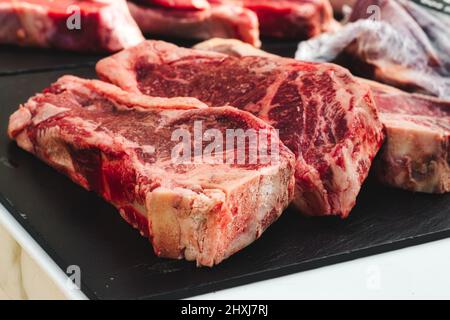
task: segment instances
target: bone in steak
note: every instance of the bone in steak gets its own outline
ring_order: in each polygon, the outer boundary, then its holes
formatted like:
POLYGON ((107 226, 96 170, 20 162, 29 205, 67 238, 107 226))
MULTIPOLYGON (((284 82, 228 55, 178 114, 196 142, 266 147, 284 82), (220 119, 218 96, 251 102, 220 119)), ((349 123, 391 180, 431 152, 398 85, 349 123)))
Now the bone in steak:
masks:
MULTIPOLYGON (((374 162, 374 171, 377 178, 381 181, 392 186, 413 191, 435 193, 450 192, 450 101, 423 95, 408 93, 380 83, 364 79, 359 79, 370 86, 379 111, 381 119, 386 128, 387 134, 386 141, 374 162)), ((255 48, 238 40, 226 39, 211 39, 195 46, 196 49, 218 52, 235 56, 262 56, 276 58, 277 56, 255 48)))
POLYGON ((172 9, 159 7, 139 5, 129 1, 128 4, 132 15, 143 32, 150 35, 167 36, 173 36, 181 38, 200 39, 202 40, 214 37, 229 38, 235 38, 249 43, 255 46, 260 46, 259 33, 259 28, 257 16, 251 11, 240 6, 225 4, 213 4, 209 8, 202 10, 190 10, 172 9))
POLYGON ((308 39, 326 31, 333 30, 337 24, 333 17, 333 12, 329 0, 210 0, 211 3, 224 3, 237 6, 242 6, 256 13, 259 21, 261 35, 279 38, 304 39, 308 39))
POLYGON ((150 6, 159 6, 169 8, 187 10, 200 10, 209 8, 209 2, 206 0, 133 0, 131 1, 140 4, 150 6))
POLYGON ((371 86, 381 119, 387 130, 387 139, 374 164, 374 171, 379 180, 389 185, 413 191, 433 193, 444 193, 450 191, 450 100, 444 100, 424 95, 407 93, 398 89, 371 81, 371 86))
POLYGON ((44 0, 0 0, 0 43, 27 46, 46 47, 77 51, 102 52, 114 52, 137 44, 145 39, 130 14, 125 2, 121 0, 60 0, 56 1, 44 0), (74 11, 74 8, 79 8, 79 11, 74 11))
POLYGON ((299 60, 314 61, 332 61, 347 67, 356 75, 386 83, 407 91, 419 92, 440 97, 446 99, 450 99, 450 33, 448 32, 450 24, 450 16, 443 14, 437 18, 425 8, 417 5, 411 1, 397 0, 359 0, 355 5, 349 22, 336 32, 325 33, 313 39, 300 43, 296 55, 299 60), (374 6, 378 11, 371 10, 374 6))
POLYGON ((237 58, 216 53, 182 48, 161 41, 147 41, 142 44, 100 61, 97 65, 97 74, 103 79, 118 85, 128 91, 163 97, 189 96, 197 98, 211 106, 229 105, 251 112, 280 130, 280 139, 296 154, 296 193, 295 202, 302 212, 311 215, 339 215, 345 218, 355 203, 358 192, 367 175, 373 158, 380 147, 383 139, 382 127, 369 88, 356 82, 348 71, 340 67, 328 64, 303 63, 292 59, 255 57, 237 58))
MULTIPOLYGON (((199 265, 212 266, 254 241, 285 209, 293 196, 294 184, 294 156, 280 141, 275 130, 251 114, 229 107, 210 109, 196 99, 188 98, 163 99, 127 93, 112 85, 96 80, 86 80, 66 75, 48 89, 32 98, 11 116, 8 131, 11 138, 16 140, 19 146, 34 154, 53 167, 69 176, 72 180, 87 189, 95 191, 119 210, 124 219, 150 238, 155 252, 158 256, 196 260, 199 265), (178 142, 173 140, 172 133, 179 128, 195 135, 195 121, 201 121, 204 130, 212 128, 224 133, 226 129, 263 130, 270 141, 278 146, 279 157, 272 162, 242 163, 227 163, 207 161, 192 163, 176 163, 172 161, 172 152, 176 149, 178 142)), ((219 158, 237 150, 234 143, 226 146, 216 154, 219 158)))

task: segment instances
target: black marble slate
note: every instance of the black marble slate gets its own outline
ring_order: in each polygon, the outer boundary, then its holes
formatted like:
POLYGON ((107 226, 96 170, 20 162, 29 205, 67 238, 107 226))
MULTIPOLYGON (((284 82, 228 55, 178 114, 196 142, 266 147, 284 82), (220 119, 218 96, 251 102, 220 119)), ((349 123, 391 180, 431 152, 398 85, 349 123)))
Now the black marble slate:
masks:
MULTIPOLYGON (((34 72, 68 69, 79 67, 93 66, 103 55, 58 51, 48 49, 30 48, 25 48, 6 45, 0 45, 0 76, 34 72)), ((268 40, 264 42, 263 49, 277 54, 293 55, 296 43, 292 42, 283 42, 275 40, 268 40)), ((170 41, 182 46, 189 47, 195 45, 198 41, 194 40, 172 39, 160 39, 170 41)))
POLYGON ((49 70, 65 69, 86 66, 93 66, 95 63, 101 56, 92 54, 58 51, 48 49, 30 48, 25 48, 6 45, 0 45, 0 75, 10 75, 19 73, 34 72, 49 70))
POLYGON ((114 299, 181 298, 319 267, 450 236, 450 195, 432 195, 418 194, 382 187, 372 183, 366 184, 349 219, 343 220, 336 218, 304 218, 291 208, 256 242, 214 268, 196 268, 194 263, 156 258, 147 240, 143 238, 121 218, 114 208, 92 193, 86 191, 24 151, 8 140, 5 134, 9 115, 32 94, 39 91, 65 73, 69 73, 85 77, 94 77, 93 67, 68 70, 0 77, 0 178, 0 200, 12 214, 49 254, 64 271, 70 265, 79 265, 82 273, 82 290, 88 297, 96 299, 114 299))

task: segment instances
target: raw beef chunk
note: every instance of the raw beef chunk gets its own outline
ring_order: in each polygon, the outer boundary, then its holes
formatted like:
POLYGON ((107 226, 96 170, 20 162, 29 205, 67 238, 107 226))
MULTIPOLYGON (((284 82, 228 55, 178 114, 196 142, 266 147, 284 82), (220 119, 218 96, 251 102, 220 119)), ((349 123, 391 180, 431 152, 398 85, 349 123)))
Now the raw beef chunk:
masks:
POLYGON ((46 47, 66 50, 96 52, 114 52, 137 44, 144 40, 143 36, 130 14, 125 2, 121 0, 60 0, 56 1, 46 0, 0 0, 0 43, 27 46, 46 47))
POLYGON ((256 46, 260 46, 259 33, 259 28, 257 16, 251 11, 240 6, 224 4, 213 5, 209 8, 202 10, 190 10, 172 9, 160 7, 138 5, 132 2, 128 2, 131 13, 141 29, 145 34, 161 36, 168 36, 192 39, 208 39, 213 37, 230 38, 236 38, 256 46))
MULTIPOLYGON (((441 193, 450 191, 450 101, 413 93, 408 93, 380 83, 360 78, 359 80, 370 86, 379 111, 381 120, 386 128, 387 134, 385 144, 374 162, 374 171, 377 178, 381 181, 391 186, 418 192, 441 193)), ((276 58, 277 56, 268 53, 236 40, 228 39, 212 39, 194 46, 198 49, 218 52, 235 56, 260 56, 276 58)))
MULTIPOLYGON (((213 266, 257 239, 266 228, 279 217, 293 197, 294 183, 293 177, 294 156, 280 141, 274 129, 250 114, 230 107, 210 108, 193 98, 153 98, 125 92, 114 86, 97 80, 86 80, 66 75, 42 93, 31 98, 11 116, 8 131, 10 137, 16 140, 19 146, 35 155, 86 189, 95 191, 119 210, 123 218, 151 240, 155 252, 158 256, 196 260, 198 265, 213 266), (224 134, 227 129, 253 130, 265 137, 263 146, 276 146, 265 151, 263 161, 237 161, 238 154, 255 144, 226 144, 212 153, 189 154, 183 161, 173 155, 191 144, 189 140, 180 147, 178 137, 172 136, 177 131, 191 136, 204 133, 224 134), (205 131, 196 131, 199 124, 205 131), (231 161, 222 161, 226 155, 231 161)), ((201 140, 194 140, 194 146, 203 145, 201 140)))
POLYGON ((248 57, 239 58, 211 52, 181 48, 164 42, 146 41, 140 45, 100 61, 97 65, 97 72, 100 77, 129 91, 153 96, 172 97, 195 97, 213 107, 230 105, 254 114, 279 130, 281 139, 296 156, 296 191, 295 202, 302 212, 311 215, 337 215, 346 217, 354 205, 362 184, 366 178, 373 159, 384 139, 383 130, 369 87, 356 81, 346 69, 330 64, 306 63, 284 58, 248 57))
POLYGON ((381 119, 387 130, 387 137, 386 142, 375 162, 374 168, 378 179, 389 185, 413 191, 433 193, 442 193, 450 191, 450 101, 424 95, 407 93, 392 87, 372 82, 371 86, 380 114, 381 119))
POLYGON ((243 0, 244 7, 253 11, 257 14, 260 25, 260 31, 262 35, 267 36, 281 38, 288 38, 301 40, 308 39, 326 31, 334 30, 337 24, 333 17, 333 12, 329 0, 243 0))

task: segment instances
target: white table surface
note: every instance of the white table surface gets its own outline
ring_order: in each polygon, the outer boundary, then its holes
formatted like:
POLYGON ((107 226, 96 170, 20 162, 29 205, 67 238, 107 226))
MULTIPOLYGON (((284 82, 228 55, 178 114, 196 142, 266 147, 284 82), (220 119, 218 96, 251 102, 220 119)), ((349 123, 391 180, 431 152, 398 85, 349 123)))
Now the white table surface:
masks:
POLYGON ((9 298, 0 287, 0 300, 8 300, 9 298))
POLYGON ((450 239, 446 239, 429 243, 381 254, 329 266, 252 284, 195 297, 193 299, 450 299, 450 239))
MULTIPOLYGON (((450 299, 450 238, 442 240, 338 264, 264 281, 194 297, 191 299, 344 299, 450 299)), ((7 211, 4 207, 0 205, 0 224, 5 227, 22 247, 26 248, 36 261, 39 266, 43 268, 61 289, 66 291, 66 296, 75 299, 86 299, 83 293, 72 290, 66 290, 67 284, 65 273, 57 266, 45 252, 7 211)))

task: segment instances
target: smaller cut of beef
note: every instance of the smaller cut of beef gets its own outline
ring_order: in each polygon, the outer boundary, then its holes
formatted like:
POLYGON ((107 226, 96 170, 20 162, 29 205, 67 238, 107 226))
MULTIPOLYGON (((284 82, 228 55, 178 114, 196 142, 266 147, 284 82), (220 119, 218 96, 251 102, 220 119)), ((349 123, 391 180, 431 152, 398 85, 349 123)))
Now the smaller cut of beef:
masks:
POLYGON ((0 0, 0 44, 14 44, 24 46, 46 47, 66 50, 94 52, 114 52, 137 44, 144 40, 143 36, 135 22, 132 18, 124 0, 60 0, 56 1, 46 0, 0 0))
POLYGON ((450 192, 450 101, 424 95, 407 93, 392 87, 369 81, 379 110, 381 119, 387 130, 387 139, 374 164, 374 171, 379 180, 389 185, 417 192, 438 193, 450 192))
POLYGON ((198 265, 211 266, 220 262, 258 238, 267 227, 279 217, 293 197, 294 183, 294 155, 280 142, 276 130, 251 114, 229 107, 211 109, 194 98, 153 98, 125 92, 110 84, 95 80, 85 80, 71 76, 65 76, 43 92, 31 98, 10 117, 8 134, 22 148, 35 155, 85 188, 96 192, 119 210, 123 218, 151 240, 155 253, 160 257, 181 258, 197 261, 198 265), (257 161, 237 161, 237 153, 250 151, 252 144, 221 143, 210 138, 225 137, 227 130, 239 130, 260 133, 265 146, 275 146, 276 153, 265 152, 263 162, 259 152, 257 161), (205 152, 213 141, 220 146, 210 153, 205 152), (190 147, 203 149, 204 153, 190 153, 190 147), (187 157, 180 162, 179 154, 187 157), (188 140, 181 144, 181 136, 188 140), (222 161, 225 157, 231 161, 222 161))
POLYGON ((261 35, 269 37, 293 39, 302 40, 311 38, 323 32, 334 30, 338 25, 333 16, 333 10, 328 0, 210 0, 211 3, 241 6, 254 12, 258 17, 261 35))
POLYGON ((102 60, 97 65, 96 69, 100 78, 117 85, 128 91, 163 97, 195 97, 213 107, 228 105, 250 112, 279 130, 281 140, 296 156, 296 194, 294 202, 303 213, 311 215, 335 215, 346 217, 354 205, 362 184, 366 178, 373 159, 384 139, 383 129, 369 87, 360 83, 346 70, 336 65, 299 62, 293 59, 251 56, 245 57, 234 57, 212 52, 182 48, 160 41, 147 41, 139 45, 102 60))
POLYGON ((337 24, 333 17, 333 11, 331 6, 329 0, 243 0, 244 7, 249 9, 256 13, 258 17, 260 25, 260 31, 262 35, 267 36, 281 38, 288 38, 300 40, 308 39, 317 35, 323 32, 334 30, 337 24))
POLYGON ((151 6, 147 6, 128 1, 129 8, 133 17, 143 32, 153 36, 169 36, 188 39, 196 39, 203 40, 215 37, 228 38, 235 38, 251 44, 257 47, 261 45, 259 38, 259 29, 258 18, 251 10, 232 4, 212 4, 210 7, 203 10, 185 10, 177 8, 168 8, 151 6))

